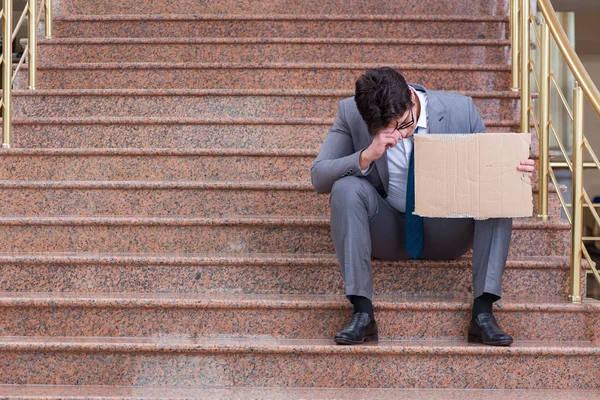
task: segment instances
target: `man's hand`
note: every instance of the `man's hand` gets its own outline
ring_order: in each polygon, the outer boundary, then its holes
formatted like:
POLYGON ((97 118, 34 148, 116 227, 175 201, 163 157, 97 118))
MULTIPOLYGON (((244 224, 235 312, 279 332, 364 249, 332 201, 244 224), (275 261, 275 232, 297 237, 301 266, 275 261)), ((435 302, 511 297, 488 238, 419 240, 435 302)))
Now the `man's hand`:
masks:
POLYGON ((369 147, 361 152, 359 162, 361 170, 367 169, 372 162, 382 157, 382 156, 388 148, 393 147, 403 138, 400 132, 396 130, 385 129, 374 135, 373 141, 369 147))
POLYGON ((535 169, 534 164, 535 164, 534 160, 530 159, 526 159, 526 160, 521 161, 519 166, 516 168, 520 171, 527 172, 527 176, 531 178, 532 177, 532 173, 535 169))

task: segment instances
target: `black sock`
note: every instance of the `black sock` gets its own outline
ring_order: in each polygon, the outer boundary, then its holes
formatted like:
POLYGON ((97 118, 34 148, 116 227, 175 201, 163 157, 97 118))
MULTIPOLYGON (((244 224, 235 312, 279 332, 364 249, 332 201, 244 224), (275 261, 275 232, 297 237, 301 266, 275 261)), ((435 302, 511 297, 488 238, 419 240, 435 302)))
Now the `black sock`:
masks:
POLYGON ((348 296, 349 300, 353 304, 354 308, 354 313, 360 312, 364 312, 368 313, 371 319, 374 319, 374 312, 373 305, 371 300, 365 297, 352 295, 353 296, 348 296))
POLYGON ((490 293, 484 293, 475 299, 473 305, 472 317, 474 320, 478 314, 485 313, 492 313, 492 309, 493 303, 499 299, 499 297, 490 293))

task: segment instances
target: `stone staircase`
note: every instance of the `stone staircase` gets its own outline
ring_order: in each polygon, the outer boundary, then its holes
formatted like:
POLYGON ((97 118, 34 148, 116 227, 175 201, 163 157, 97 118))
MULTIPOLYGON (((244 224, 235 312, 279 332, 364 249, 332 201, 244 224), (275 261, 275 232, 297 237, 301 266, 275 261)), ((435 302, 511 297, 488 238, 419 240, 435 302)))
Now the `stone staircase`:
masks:
POLYGON ((328 197, 314 194, 308 170, 334 117, 338 100, 352 95, 354 80, 365 69, 386 64, 405 72, 408 79, 432 89, 457 91, 473 97, 490 131, 518 131, 518 95, 510 91, 509 46, 507 39, 507 0, 327 1, 202 2, 189 0, 96 2, 72 0, 55 3, 55 39, 40 39, 38 90, 26 90, 26 74, 18 76, 15 93, 14 148, 0 152, 0 361, 0 398, 238 398, 352 398, 503 399, 594 398, 600 385, 600 302, 587 299, 581 306, 567 303, 569 275, 569 225, 558 219, 559 205, 555 192, 551 196, 551 222, 517 219, 504 284, 504 297, 495 311, 502 325, 516 338, 513 347, 499 348, 467 344, 465 335, 470 313, 471 261, 468 255, 451 262, 374 262, 375 305, 382 340, 376 345, 336 347, 331 338, 351 316, 329 233, 328 197))

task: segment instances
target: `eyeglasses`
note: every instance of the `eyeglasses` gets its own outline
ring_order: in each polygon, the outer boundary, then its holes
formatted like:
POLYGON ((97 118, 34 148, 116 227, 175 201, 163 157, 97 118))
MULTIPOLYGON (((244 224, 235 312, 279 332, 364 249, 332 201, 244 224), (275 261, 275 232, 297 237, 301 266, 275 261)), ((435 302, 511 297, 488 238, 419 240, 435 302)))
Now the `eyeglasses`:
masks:
POLYGON ((414 124, 414 116, 411 107, 410 112, 411 114, 410 119, 409 121, 405 121, 401 123, 400 124, 397 120, 395 130, 403 130, 408 128, 414 124))

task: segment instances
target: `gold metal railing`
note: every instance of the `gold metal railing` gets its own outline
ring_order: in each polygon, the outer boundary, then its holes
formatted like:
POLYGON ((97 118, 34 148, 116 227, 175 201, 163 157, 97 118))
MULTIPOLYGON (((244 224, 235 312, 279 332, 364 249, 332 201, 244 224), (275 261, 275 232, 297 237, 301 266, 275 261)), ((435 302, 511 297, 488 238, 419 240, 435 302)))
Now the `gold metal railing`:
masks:
POLYGON ((539 139, 539 219, 548 220, 548 206, 549 182, 552 182, 555 188, 559 187, 553 168, 568 168, 572 175, 572 196, 571 203, 567 202, 561 192, 557 190, 560 202, 572 227, 571 250, 571 267, 570 298, 573 303, 582 302, 582 262, 585 257, 595 277, 600 283, 600 275, 583 241, 600 239, 600 237, 583 237, 583 208, 588 207, 596 223, 600 226, 600 217, 583 185, 583 169, 591 167, 600 169, 600 162, 584 135, 584 99, 588 100, 596 114, 600 117, 600 94, 574 50, 549 0, 537 0, 538 16, 531 14, 532 1, 528 0, 511 0, 511 16, 510 20, 512 45, 512 89, 521 92, 521 132, 529 132, 531 121, 539 139), (555 43, 565 64, 574 78, 573 97, 573 106, 570 107, 567 98, 550 66, 551 62, 551 42, 555 43), (559 132, 561 129, 554 123, 550 110, 552 89, 557 92, 568 118, 572 123, 572 146, 571 155, 559 132), (550 133, 555 140, 559 155, 563 157, 563 161, 550 160, 550 133), (531 56, 530 32, 533 32, 533 42, 539 50, 539 62, 535 62, 531 56), (539 94, 539 103, 537 107, 532 103, 530 83, 534 83, 534 88, 539 94), (589 155, 593 161, 584 162, 584 150, 588 151, 589 155))
POLYGON ((41 16, 45 14, 45 38, 52 38, 52 0, 42 0, 38 8, 38 0, 30 0, 26 3, 23 13, 13 29, 13 0, 3 0, 0 16, 3 26, 2 55, 0 63, 2 67, 2 98, 0 104, 2 119, 2 148, 10 148, 12 141, 12 89, 15 78, 26 59, 28 63, 28 88, 34 90, 36 85, 37 63, 37 29, 40 24, 41 16), (13 44, 18 32, 25 20, 26 16, 28 20, 27 43, 22 55, 13 71, 13 44))

